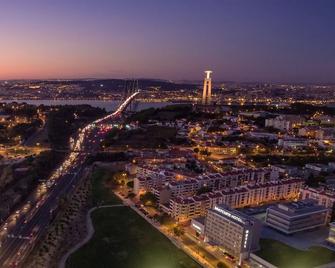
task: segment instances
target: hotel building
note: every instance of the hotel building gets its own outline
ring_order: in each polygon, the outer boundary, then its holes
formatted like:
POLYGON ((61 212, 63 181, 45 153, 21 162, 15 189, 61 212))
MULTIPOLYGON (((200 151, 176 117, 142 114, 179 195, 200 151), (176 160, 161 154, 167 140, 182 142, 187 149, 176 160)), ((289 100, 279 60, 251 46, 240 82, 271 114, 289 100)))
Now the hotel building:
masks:
POLYGON ((257 250, 259 247, 259 241, 261 226, 259 221, 227 206, 223 205, 217 205, 210 209, 209 208, 205 222, 205 241, 216 246, 221 250, 233 256, 237 259, 239 264, 241 264, 243 260, 248 258, 251 251, 257 250))

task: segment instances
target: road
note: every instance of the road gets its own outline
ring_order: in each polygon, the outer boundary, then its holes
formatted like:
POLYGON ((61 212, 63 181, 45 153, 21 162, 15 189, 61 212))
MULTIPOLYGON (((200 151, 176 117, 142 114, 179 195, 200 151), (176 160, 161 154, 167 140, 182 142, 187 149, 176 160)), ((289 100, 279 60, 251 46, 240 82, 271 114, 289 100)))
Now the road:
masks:
POLYGON ((23 204, 21 208, 13 213, 0 227, 0 267, 21 267, 35 245, 46 231, 48 226, 54 217, 59 208, 60 200, 76 188, 82 176, 81 175, 84 170, 84 164, 89 154, 95 153, 99 148, 100 141, 103 139, 109 128, 109 124, 117 120, 135 97, 140 93, 136 91, 124 101, 113 114, 110 114, 91 123, 79 130, 77 138, 72 145, 72 150, 58 169, 57 168, 46 182, 42 182, 23 204))

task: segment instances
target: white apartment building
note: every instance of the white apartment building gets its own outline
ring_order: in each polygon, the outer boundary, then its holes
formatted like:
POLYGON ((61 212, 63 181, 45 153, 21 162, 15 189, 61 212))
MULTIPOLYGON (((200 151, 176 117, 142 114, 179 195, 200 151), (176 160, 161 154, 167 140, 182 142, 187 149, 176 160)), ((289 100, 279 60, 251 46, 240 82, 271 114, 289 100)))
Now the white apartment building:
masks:
POLYGON ((203 187, 209 187, 213 191, 228 188, 233 188, 254 183, 263 183, 277 178, 273 178, 271 168, 248 169, 230 172, 220 173, 211 173, 193 178, 189 178, 178 180, 177 181, 175 173, 164 171, 159 172, 144 168, 138 168, 137 174, 134 180, 134 193, 137 194, 142 191, 151 191, 155 193, 158 199, 163 186, 169 190, 171 196, 193 196, 197 191, 203 187))
POLYGON ((214 207, 215 205, 224 204, 230 207, 237 208, 248 206, 254 206, 269 202, 276 201, 283 199, 290 200, 298 198, 300 189, 304 182, 302 179, 297 179, 293 178, 279 181, 269 182, 244 186, 212 192, 198 196, 188 197, 180 196, 171 198, 169 205, 161 205, 162 209, 178 221, 187 221, 194 218, 206 215, 207 210, 214 207))
POLYGON ((245 185, 252 183, 263 183, 269 181, 271 178, 271 174, 272 170, 268 168, 262 168, 258 169, 250 169, 230 172, 220 173, 213 173, 199 176, 193 179, 174 181, 169 182, 169 187, 173 196, 193 196, 200 188, 205 187, 209 187, 214 191, 229 188, 233 188, 245 185))

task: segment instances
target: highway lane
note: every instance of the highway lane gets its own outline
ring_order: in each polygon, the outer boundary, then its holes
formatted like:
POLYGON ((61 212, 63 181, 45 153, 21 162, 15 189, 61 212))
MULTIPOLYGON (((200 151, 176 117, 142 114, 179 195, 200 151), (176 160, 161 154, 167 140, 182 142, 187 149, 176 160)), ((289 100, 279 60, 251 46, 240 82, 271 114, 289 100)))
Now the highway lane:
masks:
MULTIPOLYGON (((43 204, 39 208, 36 214, 32 215, 31 220, 25 225, 21 226, 17 224, 15 229, 11 233, 16 236, 28 237, 32 234, 34 227, 36 232, 37 231, 31 239, 36 240, 41 232, 42 232, 44 227, 48 224, 51 219, 50 215, 50 208, 52 208, 53 204, 57 204, 61 195, 67 195, 69 191, 71 191, 76 184, 81 177, 77 175, 81 172, 82 165, 86 159, 87 155, 86 154, 82 154, 77 156, 76 165, 71 167, 68 172, 68 173, 61 177, 50 190, 50 193, 43 204), (73 174, 72 176, 67 174, 73 174), (38 228, 36 231, 36 227, 38 228)), ((0 263, 11 264, 15 265, 17 262, 17 258, 25 255, 22 249, 20 251, 19 249, 22 243, 23 244, 22 248, 27 248, 26 252, 28 252, 29 247, 25 247, 24 245, 29 243, 29 241, 22 241, 22 239, 16 238, 8 238, 6 242, 2 245, 8 250, 3 250, 0 259, 0 263), (20 254, 15 256, 15 252, 17 252, 20 254), (6 259, 8 260, 6 262, 2 261, 6 259), (11 255, 14 258, 10 258, 11 255), (15 259, 12 261, 9 259, 15 259)))
POLYGON ((8 238, 8 245, 4 243, 4 246, 7 246, 5 251, 2 252, 0 259, 0 263, 6 260, 5 264, 15 264, 17 261, 17 257, 24 256, 27 251, 23 248, 29 249, 29 247, 25 247, 20 244, 31 245, 31 242, 38 239, 38 238, 42 233, 43 229, 49 222, 51 220, 50 209, 55 202, 58 203, 59 199, 60 191, 63 194, 67 194, 68 189, 72 186, 75 181, 75 178, 79 178, 78 173, 71 176, 65 175, 59 183, 58 183, 44 203, 32 218, 27 224, 20 226, 18 225, 16 229, 11 233, 16 236, 29 237, 33 240, 23 240, 19 238, 8 238), (11 255, 15 258, 10 258, 11 255))
POLYGON ((127 107, 132 100, 139 92, 136 92, 125 100, 114 113, 103 118, 99 119, 88 125, 78 132, 78 137, 73 146, 73 150, 58 169, 51 175, 46 184, 48 185, 44 193, 45 184, 41 184, 37 190, 29 197, 27 203, 22 206, 18 214, 13 215, 1 226, 0 239, 1 243, 0 252, 0 267, 20 267, 38 240, 45 232, 52 219, 50 212, 51 209, 57 209, 60 198, 69 194, 78 184, 80 180, 83 167, 89 153, 93 153, 97 151, 99 147, 100 141, 104 136, 105 133, 100 131, 99 127, 117 119, 127 107), (29 209, 23 210, 26 205, 30 205, 29 209), (15 238, 11 238, 6 235, 15 235, 15 238), (20 237, 31 237, 28 239, 17 238, 20 237), (7 230, 3 230, 6 225, 7 230))

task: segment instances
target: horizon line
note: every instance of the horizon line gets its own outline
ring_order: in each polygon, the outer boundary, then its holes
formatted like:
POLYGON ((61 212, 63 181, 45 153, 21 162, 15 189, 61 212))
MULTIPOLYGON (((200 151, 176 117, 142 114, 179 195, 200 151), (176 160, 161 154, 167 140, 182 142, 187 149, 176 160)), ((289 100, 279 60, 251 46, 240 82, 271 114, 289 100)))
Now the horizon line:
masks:
MULTIPOLYGON (((175 80, 163 78, 138 77, 118 78, 89 77, 85 78, 79 77, 75 78, 20 78, 0 79, 0 82, 19 81, 81 81, 90 80, 94 81, 99 80, 149 80, 162 81, 172 83, 201 83, 204 81, 201 79, 185 79, 175 80)), ((231 83, 250 84, 254 83, 261 84, 288 84, 293 85, 291 84, 299 85, 303 84, 314 85, 335 85, 335 81, 331 82, 332 81, 324 82, 318 82, 314 81, 314 82, 309 81, 305 82, 301 81, 276 81, 256 80, 252 81, 230 80, 219 80, 215 81, 215 78, 212 82, 215 84, 222 83, 231 83)))

